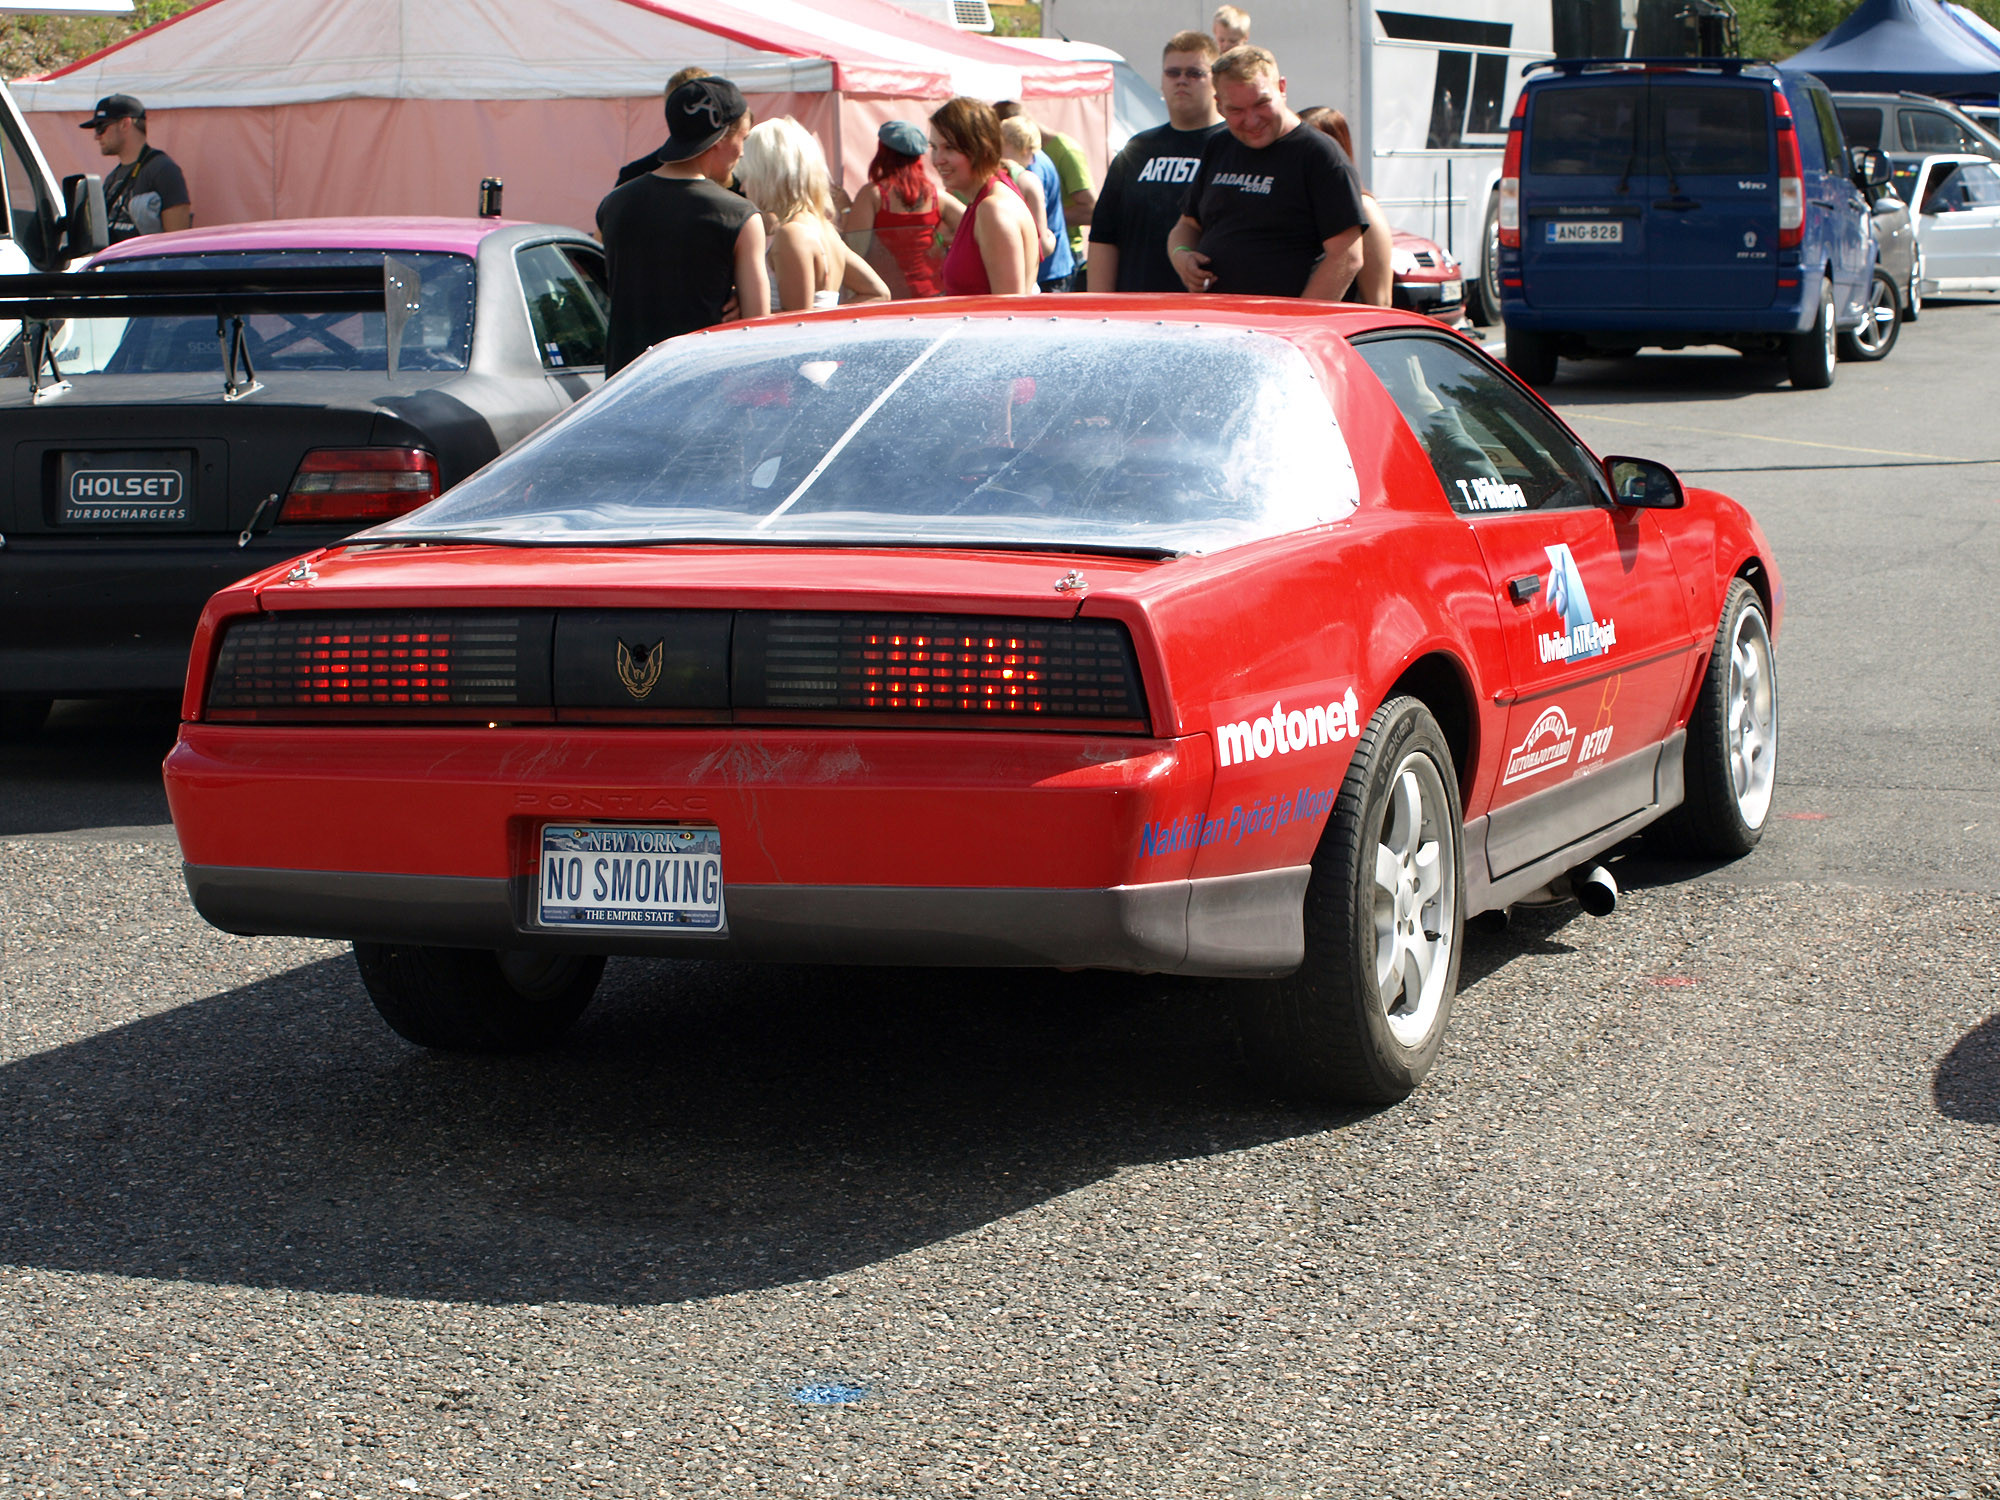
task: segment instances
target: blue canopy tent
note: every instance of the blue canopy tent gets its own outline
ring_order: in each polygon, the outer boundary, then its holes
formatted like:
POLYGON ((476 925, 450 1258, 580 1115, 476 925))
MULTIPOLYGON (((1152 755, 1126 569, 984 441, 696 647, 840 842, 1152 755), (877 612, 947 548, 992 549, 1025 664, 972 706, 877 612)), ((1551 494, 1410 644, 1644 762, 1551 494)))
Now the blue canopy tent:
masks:
POLYGON ((1912 91, 1943 97, 1993 97, 2000 92, 2000 55, 1957 23, 1938 0, 1863 0, 1862 4, 1835 30, 1780 64, 1787 70, 1811 72, 1835 89, 1883 92, 1912 91))

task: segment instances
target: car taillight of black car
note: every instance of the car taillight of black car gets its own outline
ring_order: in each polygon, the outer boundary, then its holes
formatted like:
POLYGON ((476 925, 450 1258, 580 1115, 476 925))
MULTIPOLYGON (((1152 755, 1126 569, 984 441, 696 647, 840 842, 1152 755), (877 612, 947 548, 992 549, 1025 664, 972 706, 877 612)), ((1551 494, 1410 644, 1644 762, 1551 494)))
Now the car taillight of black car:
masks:
POLYGON ((369 523, 401 516, 435 498, 441 491, 439 464, 434 454, 419 448, 370 447, 366 448, 317 448, 306 453, 293 477, 278 516, 278 524, 369 523))

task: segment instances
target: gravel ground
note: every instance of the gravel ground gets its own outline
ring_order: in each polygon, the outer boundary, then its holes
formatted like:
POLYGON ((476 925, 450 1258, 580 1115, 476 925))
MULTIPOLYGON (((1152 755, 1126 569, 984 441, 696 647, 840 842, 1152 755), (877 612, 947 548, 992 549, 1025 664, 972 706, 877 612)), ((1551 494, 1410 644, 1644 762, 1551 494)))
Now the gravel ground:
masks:
POLYGON ((601 1001, 565 1050, 535 1062, 442 1062, 405 1047, 378 1024, 337 945, 221 936, 188 912, 170 842, 0 841, 6 992, 0 1098, 10 1148, 0 1195, 0 1495, 826 1494, 2000 1496, 2000 1044, 1994 898, 1792 885, 1661 884, 1632 891, 1613 919, 1527 913, 1503 936, 1473 937, 1447 1060, 1413 1102, 1379 1112, 1314 1116, 1272 1105, 1239 1073, 1227 1026, 1205 993, 1092 980, 614 964, 601 1001), (851 1405, 807 1406, 793 1392, 812 1383, 862 1388, 851 1405))

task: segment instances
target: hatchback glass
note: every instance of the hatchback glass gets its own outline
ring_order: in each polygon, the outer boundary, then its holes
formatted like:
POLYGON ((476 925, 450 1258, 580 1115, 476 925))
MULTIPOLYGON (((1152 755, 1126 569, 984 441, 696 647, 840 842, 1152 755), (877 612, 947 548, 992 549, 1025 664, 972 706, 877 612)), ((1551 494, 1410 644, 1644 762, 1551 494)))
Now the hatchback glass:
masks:
POLYGON ((367 540, 440 539, 579 544, 686 540, 1102 547, 1152 554, 1212 550, 1337 519, 1355 509, 1359 488, 1347 449, 1310 364, 1295 347, 1267 335, 1233 329, 1027 318, 879 318, 697 335, 667 343, 550 426, 429 506, 366 534, 367 540))

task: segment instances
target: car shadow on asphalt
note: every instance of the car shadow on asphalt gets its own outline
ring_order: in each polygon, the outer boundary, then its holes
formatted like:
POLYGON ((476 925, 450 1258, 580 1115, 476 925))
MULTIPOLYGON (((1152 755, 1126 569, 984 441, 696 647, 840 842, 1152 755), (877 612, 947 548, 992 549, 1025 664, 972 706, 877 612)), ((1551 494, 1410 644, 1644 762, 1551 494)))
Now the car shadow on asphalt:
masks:
MULTIPOLYGON (((1210 985, 1103 975, 790 968, 614 960, 597 1003, 562 1047, 533 1058, 450 1058, 410 1048, 381 1025, 343 954, 0 1066, 0 1112, 14 1146, 0 1189, 0 1262, 91 1273, 443 1301, 662 1304, 835 1276, 977 1229, 1140 1164, 1208 1156, 1349 1126, 1373 1111, 1307 1111, 1272 1100, 1242 1067, 1229 1008, 1210 985)), ((1468 985, 1519 953, 1542 951, 1561 921, 1539 913, 1504 936, 1467 942, 1468 985)))
POLYGON ((1343 1125, 1363 1115, 1291 1110, 1260 1095, 1240 1068, 1228 1016, 1199 992, 1062 975, 1022 976, 614 961, 599 1002, 560 1049, 529 1059, 446 1058, 409 1048, 381 1025, 342 955, 0 1067, 0 1104, 15 1146, 0 1191, 0 1262, 109 1274, 451 1301, 658 1304, 832 1276, 979 1228, 1139 1163, 1225 1152, 1343 1125))
POLYGON ((1987 1019, 1961 1038, 1939 1064, 1933 1075, 1932 1092, 1935 1107, 1947 1118, 1969 1123, 2000 1124, 2000 1014, 1987 1019))
POLYGON ((1631 357, 1562 361, 1557 382, 1541 392, 1558 410, 1657 402, 1663 399, 1710 404, 1730 402, 1783 388, 1789 379, 1785 362, 1779 358, 1746 356, 1717 348, 1673 352, 1649 350, 1631 357))

